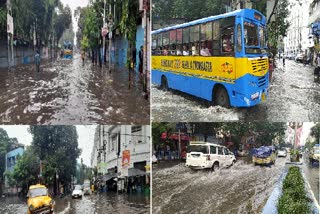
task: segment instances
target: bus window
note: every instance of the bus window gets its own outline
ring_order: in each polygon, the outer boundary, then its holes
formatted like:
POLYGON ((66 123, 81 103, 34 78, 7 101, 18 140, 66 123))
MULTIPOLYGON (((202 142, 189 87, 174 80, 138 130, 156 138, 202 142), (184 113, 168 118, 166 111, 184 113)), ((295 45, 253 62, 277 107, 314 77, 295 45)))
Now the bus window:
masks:
POLYGON ((239 23, 237 26, 237 52, 241 52, 242 48, 242 37, 241 26, 239 23))
POLYGON ((183 30, 183 42, 184 44, 188 44, 189 42, 189 34, 190 28, 188 27, 186 28, 181 29, 183 30))
POLYGON ((244 33, 245 45, 248 46, 258 46, 258 42, 257 27, 255 24, 250 23, 246 21, 244 23, 244 33))
POLYGON ((192 26, 190 32, 190 42, 198 42, 199 40, 199 27, 201 26, 197 25, 196 26, 192 26))
POLYGON ((203 56, 211 56, 212 48, 212 22, 208 22, 201 25, 200 36, 201 43, 200 50, 200 55, 203 56))
POLYGON ((267 46, 266 43, 266 32, 264 27, 262 26, 260 26, 259 29, 260 46, 262 47, 266 47, 267 46))
POLYGON ((152 55, 156 55, 157 44, 157 40, 158 34, 154 34, 153 36, 152 34, 152 55))
POLYGON ((162 42, 163 46, 162 55, 168 55, 169 47, 169 32, 166 32, 162 33, 162 42))
POLYGON ((176 55, 176 30, 172 30, 169 32, 170 38, 170 42, 169 55, 176 55))
POLYGON ((220 24, 219 20, 217 20, 212 23, 212 53, 213 56, 219 56, 220 54, 220 24))
POLYGON ((222 47, 222 52, 227 55, 231 55, 231 54, 234 50, 234 44, 233 31, 233 27, 228 27, 230 28, 226 28, 222 29, 221 35, 222 47))
POLYGON ((182 38, 182 29, 177 29, 177 42, 176 40, 177 44, 182 44, 183 43, 182 38))

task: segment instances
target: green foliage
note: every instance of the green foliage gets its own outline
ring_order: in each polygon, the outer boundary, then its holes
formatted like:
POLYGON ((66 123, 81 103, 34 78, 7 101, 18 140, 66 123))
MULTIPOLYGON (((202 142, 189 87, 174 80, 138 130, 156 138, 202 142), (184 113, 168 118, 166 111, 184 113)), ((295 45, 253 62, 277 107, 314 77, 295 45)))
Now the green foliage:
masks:
POLYGON ((153 2, 154 6, 152 12, 152 17, 154 21, 162 24, 167 23, 172 19, 182 19, 186 21, 186 22, 201 18, 215 15, 225 13, 225 7, 223 3, 230 1, 226 0, 207 0, 201 1, 201 3, 197 0, 174 0, 170 1, 164 0, 154 0, 153 2))
POLYGON ((38 177, 39 173, 39 168, 40 164, 39 159, 36 154, 33 148, 31 147, 27 147, 21 158, 20 158, 15 166, 14 171, 11 177, 16 181, 14 183, 21 187, 23 192, 26 192, 28 188, 30 185, 38 183, 39 179, 38 177))
POLYGON ((286 36, 287 30, 289 26, 289 22, 285 19, 289 16, 289 10, 288 5, 289 7, 289 1, 287 0, 276 0, 275 2, 275 6, 267 23, 268 31, 268 40, 270 51, 272 52, 273 56, 276 56, 278 49, 278 43, 281 35, 282 38, 286 36))
POLYGON ((6 153, 10 150, 12 145, 15 143, 17 143, 17 139, 15 138, 9 138, 8 134, 7 133, 4 129, 0 128, 0 183, 1 183, 3 179, 3 175, 6 167, 5 165, 6 161, 5 162, 6 153))
POLYGON ((304 186, 304 181, 299 169, 300 168, 295 166, 289 168, 289 171, 283 183, 282 189, 283 193, 281 197, 278 202, 278 213, 281 214, 293 214, 310 213, 310 209, 308 205, 309 201, 311 200, 307 197, 306 192, 304 186))
POLYGON ((97 3, 94 3, 86 10, 85 15, 84 26, 83 35, 85 35, 88 39, 88 43, 90 48, 97 48, 99 45, 100 33, 103 22, 101 15, 101 8, 98 7, 97 3))
POLYGON ((78 137, 75 126, 30 126, 30 132, 33 136, 32 146, 33 146, 35 152, 43 162, 43 176, 45 180, 48 184, 52 184, 56 173, 59 175, 59 179, 67 183, 71 181, 71 177, 76 175, 76 159, 80 156, 81 151, 78 147, 78 137))
POLYGON ((175 126, 175 124, 173 123, 162 122, 160 123, 155 122, 153 123, 152 124, 152 139, 153 145, 158 145, 162 143, 161 140, 161 134, 164 132, 169 132, 169 133, 173 131, 175 126))
POLYGON ((139 2, 136 0, 124 0, 122 3, 122 14, 120 22, 120 32, 128 39, 129 43, 134 43, 137 29, 137 22, 139 17, 137 16, 139 8, 139 2))
POLYGON ((320 141, 320 123, 317 123, 316 125, 311 128, 311 132, 310 135, 314 137, 315 137, 316 141, 316 143, 319 143, 320 141))

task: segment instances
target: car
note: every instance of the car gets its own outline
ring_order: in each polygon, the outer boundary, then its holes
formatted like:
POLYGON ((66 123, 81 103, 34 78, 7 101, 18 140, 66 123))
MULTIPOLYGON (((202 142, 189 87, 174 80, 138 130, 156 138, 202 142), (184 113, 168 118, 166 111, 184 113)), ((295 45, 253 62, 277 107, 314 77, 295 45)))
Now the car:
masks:
POLYGON ((268 165, 275 164, 276 156, 275 151, 273 146, 261 146, 261 147, 253 149, 252 161, 254 164, 255 165, 268 165))
POLYGON ((48 213, 52 214, 54 209, 54 201, 50 196, 48 192, 48 190, 46 186, 41 184, 35 184, 37 185, 32 185, 30 186, 27 194, 27 198, 28 214, 37 214, 39 213, 44 214, 48 214, 48 213))
POLYGON ((83 189, 83 194, 86 195, 91 195, 92 193, 90 186, 90 181, 89 180, 85 180, 84 182, 83 189))
POLYGON ((278 153, 277 156, 280 157, 286 157, 287 155, 287 151, 284 149, 280 149, 279 151, 278 149, 278 153))
POLYGON ((83 194, 82 187, 81 185, 76 185, 72 193, 72 198, 78 198, 82 199, 83 194))
POLYGON ((217 144, 200 141, 191 141, 190 144, 187 149, 186 164, 187 167, 194 169, 212 169, 212 171, 214 171, 220 167, 223 167, 233 165, 236 161, 235 155, 228 149, 224 146, 217 144))
POLYGON ((304 59, 304 54, 302 53, 300 53, 296 55, 295 60, 296 62, 300 62, 303 63, 304 59))

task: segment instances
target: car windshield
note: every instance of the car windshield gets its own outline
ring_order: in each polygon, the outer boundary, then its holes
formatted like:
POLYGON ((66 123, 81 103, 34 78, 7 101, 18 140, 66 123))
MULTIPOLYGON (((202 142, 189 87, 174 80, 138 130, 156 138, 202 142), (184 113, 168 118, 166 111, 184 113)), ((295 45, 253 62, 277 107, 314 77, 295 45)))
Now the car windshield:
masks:
POLYGON ((314 148, 314 153, 316 154, 320 154, 320 148, 314 148))
POLYGON ((208 148, 207 146, 199 145, 190 145, 188 148, 188 153, 193 152, 201 152, 205 154, 209 153, 208 152, 208 148))
POLYGON ((30 189, 29 192, 29 197, 33 198, 34 197, 43 196, 47 196, 48 193, 47 188, 38 188, 34 189, 30 189))
POLYGON ((82 189, 81 185, 76 185, 75 188, 75 190, 82 190, 82 189))

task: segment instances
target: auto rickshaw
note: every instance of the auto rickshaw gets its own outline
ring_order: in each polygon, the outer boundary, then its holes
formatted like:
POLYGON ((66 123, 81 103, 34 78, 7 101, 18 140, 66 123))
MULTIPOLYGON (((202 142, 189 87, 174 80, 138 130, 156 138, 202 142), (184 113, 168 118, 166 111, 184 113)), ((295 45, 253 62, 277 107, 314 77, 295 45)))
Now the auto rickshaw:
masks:
POLYGON ((275 164, 276 156, 276 155, 274 147, 270 146, 262 146, 258 148, 254 148, 253 151, 252 162, 256 165, 268 165, 275 164))

